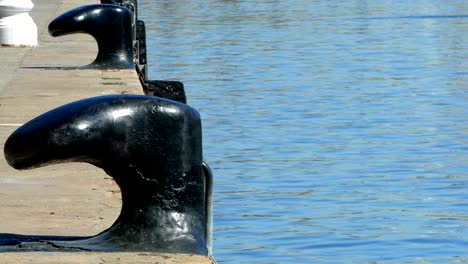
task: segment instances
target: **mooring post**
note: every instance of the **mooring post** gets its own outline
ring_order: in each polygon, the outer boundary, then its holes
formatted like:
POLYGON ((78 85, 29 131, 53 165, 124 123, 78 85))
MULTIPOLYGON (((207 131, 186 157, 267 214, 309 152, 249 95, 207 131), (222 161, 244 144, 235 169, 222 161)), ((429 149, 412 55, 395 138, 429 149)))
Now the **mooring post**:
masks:
POLYGON ((85 33, 89 34, 96 39, 98 47, 98 53, 96 58, 91 64, 82 68, 109 69, 134 69, 133 48, 132 41, 131 12, 126 8, 120 6, 107 4, 94 4, 92 5, 87 5, 76 8, 65 13, 54 19, 49 25, 49 32, 53 37, 79 33, 85 33))
POLYGON ((38 46, 37 33, 37 27, 29 13, 34 6, 33 2, 30 0, 0 0, 0 45, 5 46, 38 46))
POLYGON ((212 175, 202 156, 202 136, 200 116, 196 110, 185 104, 152 96, 136 95, 110 95, 80 100, 52 110, 28 122, 16 130, 6 141, 4 150, 7 162, 16 169, 30 169, 53 164, 69 162, 86 162, 101 168, 116 181, 121 190, 122 198, 122 210, 116 221, 110 228, 95 236, 84 238, 76 238, 18 237, 11 236, 2 244, 17 243, 23 240, 40 243, 38 247, 48 250, 59 248, 66 250, 78 249, 88 251, 141 251, 194 254, 207 256, 211 255, 212 175))

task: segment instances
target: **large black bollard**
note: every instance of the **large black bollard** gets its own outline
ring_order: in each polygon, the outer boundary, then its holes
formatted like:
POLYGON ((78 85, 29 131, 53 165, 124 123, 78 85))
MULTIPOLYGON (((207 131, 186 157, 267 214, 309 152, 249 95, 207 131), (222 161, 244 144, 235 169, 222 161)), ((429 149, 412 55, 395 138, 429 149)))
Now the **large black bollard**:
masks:
POLYGON ((80 33, 88 33, 96 39, 99 51, 95 60, 89 65, 83 68, 112 69, 134 69, 132 35, 132 15, 129 10, 121 6, 104 4, 96 4, 92 5, 86 5, 69 11, 54 19, 49 25, 49 33, 55 37, 69 34, 80 33))
POLYGON ((86 99, 68 104, 50 111, 30 121, 15 131, 6 141, 4 151, 7 162, 16 169, 28 169, 62 162, 86 162, 101 168, 108 174, 114 178, 121 190, 122 198, 122 209, 119 217, 110 228, 95 236, 86 238, 6 236, 0 236, 0 245, 12 243, 42 241, 54 248, 105 251, 150 251, 207 255, 211 253, 211 204, 212 176, 208 166, 202 161, 202 137, 200 116, 197 111, 185 104, 155 97, 139 95, 111 95, 86 99))

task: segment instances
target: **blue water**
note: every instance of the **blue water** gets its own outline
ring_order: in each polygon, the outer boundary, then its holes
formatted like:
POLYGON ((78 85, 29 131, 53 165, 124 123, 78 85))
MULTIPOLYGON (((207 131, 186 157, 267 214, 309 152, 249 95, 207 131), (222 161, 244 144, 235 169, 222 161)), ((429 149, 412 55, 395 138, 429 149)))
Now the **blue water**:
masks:
POLYGON ((204 155, 215 174, 214 254, 219 263, 468 263, 468 5, 466 1, 450 0, 393 1, 245 0, 213 0, 197 1, 139 0, 139 17, 146 22, 150 79, 168 79, 184 81, 189 104, 198 110, 203 118, 204 155))

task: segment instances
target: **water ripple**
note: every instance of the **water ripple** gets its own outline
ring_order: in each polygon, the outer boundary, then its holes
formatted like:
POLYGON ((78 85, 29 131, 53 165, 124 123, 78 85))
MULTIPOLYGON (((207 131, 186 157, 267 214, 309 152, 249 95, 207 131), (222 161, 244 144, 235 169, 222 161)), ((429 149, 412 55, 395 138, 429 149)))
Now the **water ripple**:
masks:
POLYGON ((468 242, 468 133, 468 33, 468 5, 462 0, 443 2, 434 0, 398 1, 235 0, 179 1, 143 1, 138 2, 141 18, 146 22, 150 78, 182 80, 185 84, 189 103, 199 111, 203 119, 204 155, 215 174, 214 252, 219 263, 466 263, 468 242))

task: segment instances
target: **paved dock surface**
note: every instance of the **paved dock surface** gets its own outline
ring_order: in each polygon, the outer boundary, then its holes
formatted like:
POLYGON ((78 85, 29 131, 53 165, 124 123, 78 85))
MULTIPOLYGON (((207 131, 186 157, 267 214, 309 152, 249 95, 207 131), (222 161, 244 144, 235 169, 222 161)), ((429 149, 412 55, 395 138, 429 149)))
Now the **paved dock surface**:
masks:
MULTIPOLYGON (((34 0, 35 6, 31 14, 38 27, 39 39, 39 47, 29 48, 0 47, 1 62, 0 69, 0 140, 1 148, 8 137, 16 128, 33 118, 51 109, 80 99, 107 94, 120 94, 124 93, 143 94, 136 72, 132 70, 104 71, 98 70, 58 70, 53 67, 80 66, 87 65, 96 57, 97 45, 91 36, 78 34, 55 38, 48 35, 47 28, 48 23, 57 16, 73 8, 86 4, 99 3, 99 1, 83 0, 64 0, 60 1, 34 0)), ((114 181, 101 170, 88 164, 70 163, 50 166, 24 171, 17 171, 9 166, 0 154, 0 234, 5 233, 32 235, 81 236, 94 235, 110 227, 119 214, 121 205, 120 192, 114 181)), ((101 253, 85 252, 77 253, 40 252, 0 253, 0 263, 211 263, 208 258, 199 256, 149 253, 101 253)))

